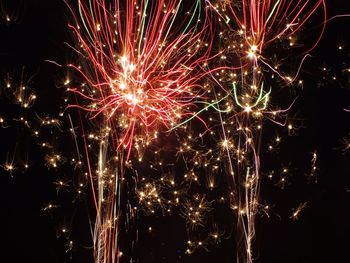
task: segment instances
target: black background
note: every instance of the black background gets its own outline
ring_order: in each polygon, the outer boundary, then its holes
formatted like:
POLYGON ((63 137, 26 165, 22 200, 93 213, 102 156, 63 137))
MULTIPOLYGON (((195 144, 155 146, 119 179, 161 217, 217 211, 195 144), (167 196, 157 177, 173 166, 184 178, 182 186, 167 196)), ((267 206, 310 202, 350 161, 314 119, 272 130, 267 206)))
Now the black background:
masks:
MULTIPOLYGON (((302 74, 305 83, 302 95, 293 109, 303 118, 303 128, 299 130, 299 135, 287 140, 282 159, 287 163, 292 159, 295 170, 292 185, 285 191, 275 190, 268 186, 262 190, 262 195, 276 206, 282 217, 261 218, 257 220, 256 262, 349 262, 350 208, 350 154, 341 154, 341 139, 348 134, 350 126, 350 115, 343 108, 350 108, 349 79, 343 69, 350 67, 350 48, 349 44, 350 18, 340 18, 329 22, 324 36, 316 50, 312 52, 313 57, 306 61, 302 74), (308 169, 308 161, 304 160, 314 149, 318 150, 320 171, 317 184, 307 184, 303 172, 308 169), (292 221, 287 214, 301 202, 308 202, 307 208, 303 211, 300 220, 292 221), (325 75, 321 69, 324 65, 331 70, 325 75), (343 45, 343 50, 338 50, 338 45, 343 45), (332 76, 337 76, 337 80, 333 80, 332 76)), ((61 92, 56 89, 57 81, 61 81, 64 75, 64 71, 44 61, 49 59, 64 64, 70 59, 64 41, 71 41, 71 35, 67 28, 68 10, 61 0, 23 0, 18 8, 18 21, 14 23, 0 22, 0 72, 4 77, 7 72, 18 72, 25 66, 26 71, 32 74, 36 74, 32 85, 39 96, 35 111, 55 112, 61 103, 61 92)), ((78 248, 66 254, 63 240, 56 237, 56 221, 42 212, 42 205, 57 198, 53 184, 54 176, 38 165, 27 173, 11 176, 4 171, 0 170, 0 214, 1 262, 69 262, 72 255, 72 262, 90 262, 83 248, 78 248)), ((201 250, 190 256, 183 255, 183 247, 178 246, 178 241, 185 237, 182 222, 174 217, 157 218, 159 237, 155 238, 144 236, 140 240, 142 248, 137 251, 140 262, 235 262, 235 252, 232 245, 232 240, 224 240, 219 246, 211 248, 209 252, 201 250), (150 254, 158 255, 153 258, 150 254)), ((7 151, 12 150, 18 139, 24 143, 34 164, 40 163, 42 156, 34 150, 29 138, 25 139, 17 133, 2 128, 0 141, 1 157, 0 162, 5 163, 7 151)), ((350 2, 346 0, 327 1, 329 16, 350 13, 350 2)), ((0 107, 0 115, 12 114, 13 108, 2 100, 0 107)), ((149 223, 147 218, 142 222, 149 223)))

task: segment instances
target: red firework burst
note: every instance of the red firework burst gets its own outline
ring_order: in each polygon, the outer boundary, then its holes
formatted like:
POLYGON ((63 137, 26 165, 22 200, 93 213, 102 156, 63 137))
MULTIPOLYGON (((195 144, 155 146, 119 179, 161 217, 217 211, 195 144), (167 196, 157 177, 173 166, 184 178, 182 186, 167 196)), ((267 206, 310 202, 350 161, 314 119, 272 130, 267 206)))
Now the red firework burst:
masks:
POLYGON ((78 71, 83 78, 84 87, 68 90, 80 96, 83 102, 70 106, 80 108, 91 113, 91 119, 103 114, 111 131, 119 131, 114 133, 117 141, 117 147, 123 146, 128 149, 128 157, 130 153, 134 134, 146 135, 161 125, 169 128, 177 122, 183 116, 192 114, 190 107, 197 98, 202 96, 204 91, 197 82, 204 73, 200 73, 207 60, 211 45, 210 41, 206 42, 205 33, 210 27, 206 19, 201 25, 201 30, 196 30, 200 23, 200 1, 196 1, 186 18, 178 17, 178 11, 182 4, 181 0, 173 1, 161 0, 153 2, 141 0, 137 1, 132 0, 120 1, 115 0, 108 4, 103 0, 89 1, 78 1, 80 18, 76 17, 77 26, 70 26, 74 31, 81 49, 80 53, 83 60, 82 65, 69 65, 78 71))

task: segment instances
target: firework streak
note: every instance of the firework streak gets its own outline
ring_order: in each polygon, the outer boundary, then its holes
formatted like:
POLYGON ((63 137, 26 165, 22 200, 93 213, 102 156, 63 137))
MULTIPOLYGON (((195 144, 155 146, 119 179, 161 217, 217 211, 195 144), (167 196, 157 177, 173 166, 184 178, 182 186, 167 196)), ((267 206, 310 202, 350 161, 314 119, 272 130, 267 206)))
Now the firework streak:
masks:
MULTIPOLYGON (((93 122, 97 123, 100 142, 98 161, 98 168, 96 174, 89 168, 93 195, 97 213, 94 234, 95 262, 117 262, 120 254, 118 240, 118 227, 120 219, 120 183, 124 175, 124 166, 146 145, 157 135, 158 129, 170 129, 183 118, 190 118, 193 114, 192 104, 206 92, 197 82, 207 73, 202 71, 208 58, 211 46, 210 37, 210 25, 207 20, 200 22, 201 8, 201 1, 193 1, 190 11, 180 17, 178 12, 183 6, 183 1, 114 0, 110 1, 101 0, 77 1, 77 13, 74 7, 69 6, 75 17, 76 25, 69 25, 76 37, 79 46, 76 50, 82 60, 80 65, 68 65, 80 74, 82 87, 67 89, 77 97, 77 104, 71 106, 88 113, 88 118, 93 122), (119 165, 113 165, 108 161, 112 154, 119 165)), ((88 154, 88 146, 86 141, 86 154, 88 154)))

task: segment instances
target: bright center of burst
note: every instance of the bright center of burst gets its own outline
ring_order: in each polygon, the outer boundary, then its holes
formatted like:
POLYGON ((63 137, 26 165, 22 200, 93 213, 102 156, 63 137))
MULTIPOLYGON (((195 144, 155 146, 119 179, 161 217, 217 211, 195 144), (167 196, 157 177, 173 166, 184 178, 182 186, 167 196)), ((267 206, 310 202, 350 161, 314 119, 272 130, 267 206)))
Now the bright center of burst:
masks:
POLYGON ((256 53, 258 49, 259 48, 255 45, 252 45, 247 53, 249 58, 251 59, 256 58, 256 53))
POLYGON ((121 95, 125 100, 128 104, 131 104, 136 105, 143 101, 144 92, 142 88, 138 88, 136 87, 140 85, 139 84, 134 82, 133 74, 134 74, 136 69, 136 65, 130 62, 128 58, 128 56, 124 55, 119 58, 119 62, 122 67, 122 77, 119 81, 119 85, 118 85, 121 95))
POLYGON ((129 94, 125 94, 127 95, 125 96, 128 102, 130 102, 135 105, 139 103, 140 101, 134 94, 128 93, 129 94))
POLYGON ((248 113, 252 111, 252 107, 248 105, 246 107, 245 105, 244 111, 248 113))
POLYGON ((144 92, 142 88, 139 88, 135 90, 133 89, 129 89, 127 85, 123 83, 119 85, 122 95, 126 101, 127 103, 135 105, 141 103, 143 100, 144 92))
POLYGON ((251 47, 251 51, 256 52, 258 48, 257 47, 256 45, 252 45, 251 47))

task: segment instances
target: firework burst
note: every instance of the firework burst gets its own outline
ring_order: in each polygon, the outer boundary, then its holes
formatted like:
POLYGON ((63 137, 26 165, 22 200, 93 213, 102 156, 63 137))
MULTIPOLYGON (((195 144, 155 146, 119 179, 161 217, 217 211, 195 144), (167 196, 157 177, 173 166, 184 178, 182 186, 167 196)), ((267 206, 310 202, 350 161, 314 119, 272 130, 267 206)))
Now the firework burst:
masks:
POLYGON ((108 125, 114 132, 118 148, 122 146, 128 149, 128 158, 132 147, 134 135, 147 135, 155 130, 161 125, 170 128, 184 116, 192 114, 190 107, 194 101, 203 95, 203 90, 198 83, 203 73, 199 72, 205 65, 211 45, 206 39, 204 34, 209 26, 207 21, 200 22, 199 14, 201 13, 200 1, 196 1, 190 12, 187 12, 185 20, 179 21, 178 12, 183 3, 179 1, 158 1, 154 3, 147 1, 113 1, 109 4, 101 0, 86 3, 82 1, 78 2, 80 18, 76 18, 79 26, 70 26, 74 31, 78 40, 84 60, 83 65, 69 65, 78 71, 82 77, 84 84, 82 88, 68 89, 83 99, 84 103, 75 106, 91 113, 90 118, 95 118, 100 115, 104 116, 108 125))
POLYGON ((118 225, 120 221, 120 196, 125 164, 131 165, 130 159, 133 147, 141 159, 141 151, 156 137, 161 126, 168 129, 174 126, 180 119, 189 115, 194 115, 193 102, 202 97, 205 91, 198 82, 205 73, 202 69, 206 66, 211 47, 210 34, 204 34, 211 29, 207 19, 201 22, 200 17, 202 13, 200 1, 195 1, 186 14, 185 20, 177 14, 180 8, 186 7, 182 1, 169 1, 163 0, 154 2, 145 0, 110 1, 98 0, 95 1, 77 1, 77 7, 79 16, 75 16, 76 25, 69 25, 75 34, 79 46, 76 50, 82 60, 80 65, 69 64, 79 75, 83 84, 79 87, 69 87, 68 91, 76 95, 78 103, 70 106, 78 108, 88 113, 90 119, 97 123, 100 142, 95 148, 99 150, 96 173, 89 167, 92 188, 97 212, 94 237, 96 262, 116 262, 121 254, 118 250, 118 225), (108 161, 111 155, 115 156, 118 164, 108 161))

